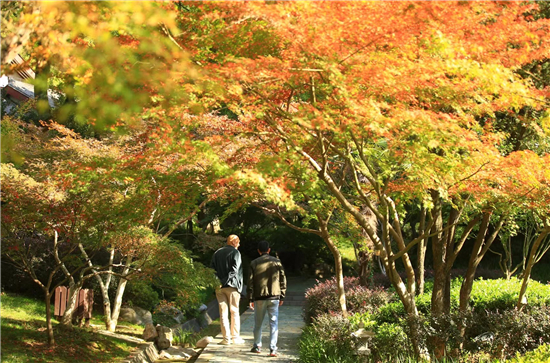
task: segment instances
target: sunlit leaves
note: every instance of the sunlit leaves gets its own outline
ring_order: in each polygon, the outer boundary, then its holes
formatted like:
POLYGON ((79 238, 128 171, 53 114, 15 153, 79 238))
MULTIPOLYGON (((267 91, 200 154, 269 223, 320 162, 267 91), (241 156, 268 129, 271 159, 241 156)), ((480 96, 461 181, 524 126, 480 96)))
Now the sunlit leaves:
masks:
POLYGON ((72 102, 60 105, 56 115, 65 123, 71 116, 81 123, 91 123, 100 128, 131 123, 132 117, 146 105, 164 103, 169 100, 173 102, 185 102, 185 93, 179 92, 180 81, 196 76, 186 54, 167 34, 175 30, 175 13, 166 12, 160 3, 150 2, 36 2, 23 9, 19 17, 10 20, 6 25, 7 36, 2 39, 2 47, 14 54, 25 52, 27 62, 19 67, 31 67, 40 75, 45 67, 52 66, 51 86, 72 102), (21 43, 19 37, 9 32, 30 27, 25 43, 21 43))

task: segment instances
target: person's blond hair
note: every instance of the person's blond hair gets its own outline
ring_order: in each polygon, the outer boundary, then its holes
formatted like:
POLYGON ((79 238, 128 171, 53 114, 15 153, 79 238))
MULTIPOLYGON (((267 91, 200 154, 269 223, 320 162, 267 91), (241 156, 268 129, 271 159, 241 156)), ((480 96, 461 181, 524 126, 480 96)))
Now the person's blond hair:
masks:
POLYGON ((227 244, 232 246, 235 247, 237 246, 240 241, 239 237, 236 235, 230 235, 227 239, 227 244))

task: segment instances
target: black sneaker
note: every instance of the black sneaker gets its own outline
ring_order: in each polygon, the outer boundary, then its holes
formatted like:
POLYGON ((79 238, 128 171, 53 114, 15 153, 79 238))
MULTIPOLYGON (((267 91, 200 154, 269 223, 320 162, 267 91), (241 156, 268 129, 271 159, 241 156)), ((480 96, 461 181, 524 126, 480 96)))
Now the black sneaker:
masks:
POLYGON ((271 350, 269 356, 272 357, 277 357, 277 352, 273 350, 271 350))
POLYGON ((255 353, 260 353, 261 351, 260 347, 254 346, 250 351, 250 352, 255 353))

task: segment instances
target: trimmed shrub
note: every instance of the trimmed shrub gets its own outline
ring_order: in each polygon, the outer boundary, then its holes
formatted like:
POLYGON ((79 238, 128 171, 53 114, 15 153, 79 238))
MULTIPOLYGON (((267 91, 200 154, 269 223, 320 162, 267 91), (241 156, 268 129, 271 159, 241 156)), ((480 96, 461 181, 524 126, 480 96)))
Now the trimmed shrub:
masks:
MULTIPOLYGON (((375 311, 381 306, 386 304, 390 301, 391 295, 387 291, 380 289, 370 289, 361 285, 359 279, 355 277, 344 277, 344 285, 346 296, 346 303, 347 309, 350 314, 366 312, 367 311, 375 311)), ((337 292, 337 285, 336 278, 322 282, 319 282, 313 287, 306 291, 306 303, 304 316, 306 323, 311 324, 315 318, 328 313, 336 313, 340 311, 337 292)))
MULTIPOLYGON (((549 343, 550 337, 549 327, 550 321, 550 286, 531 281, 527 293, 530 305, 520 312, 515 309, 521 282, 517 279, 475 280, 471 297, 471 310, 463 316, 459 316, 457 310, 461 279, 457 278, 452 282, 451 299, 451 314, 433 318, 430 313, 431 291, 415 298, 420 315, 411 323, 418 324, 421 338, 431 352, 435 348, 432 344, 436 337, 444 340, 449 354, 460 345, 458 324, 461 320, 467 327, 464 342, 464 353, 475 354, 486 352, 498 357, 507 357, 515 353, 531 350, 544 343, 549 343)), ((375 327, 387 324, 409 331, 408 325, 402 321, 406 315, 401 301, 395 301, 382 307, 375 313, 364 319, 375 327)), ((392 340, 375 338, 376 354, 382 357, 394 349, 392 340)), ((355 316, 354 320, 362 320, 355 316)))
MULTIPOLYGON (((519 297, 519 291, 523 280, 514 277, 509 280, 504 279, 486 280, 480 279, 475 281, 472 289, 470 305, 476 310, 488 310, 492 311, 501 310, 509 310, 515 308, 519 297)), ((539 306, 546 305, 550 306, 550 285, 545 285, 532 279, 529 283, 526 295, 530 306, 539 306)))
MULTIPOLYGON (((480 319, 485 311, 502 311, 515 309, 517 302, 522 281, 516 278, 508 280, 504 279, 487 280, 479 279, 474 281, 471 294, 470 305, 476 315, 473 319, 480 319)), ((527 291, 529 306, 550 306, 550 285, 545 285, 535 281, 530 281, 527 291)), ((399 318, 406 315, 403 305, 400 301, 394 301, 386 305, 382 306, 378 312, 377 317, 377 322, 387 322, 392 323, 397 322, 399 318)), ((426 293, 415 297, 418 312, 426 316, 430 314, 431 302, 431 282, 426 282, 426 293)), ((457 311, 459 302, 459 296, 462 279, 463 278, 459 277, 452 281, 451 288, 451 312, 457 311)), ((486 321, 484 318, 480 325, 486 325, 486 321)), ((477 334, 481 334, 484 330, 477 334)))

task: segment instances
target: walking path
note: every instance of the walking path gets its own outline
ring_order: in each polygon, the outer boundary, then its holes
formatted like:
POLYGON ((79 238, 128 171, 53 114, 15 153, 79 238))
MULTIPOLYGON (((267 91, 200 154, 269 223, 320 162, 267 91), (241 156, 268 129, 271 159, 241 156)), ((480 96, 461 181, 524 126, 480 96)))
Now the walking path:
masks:
POLYGON ((302 314, 304 301, 304 291, 315 284, 315 279, 309 279, 289 277, 287 281, 287 294, 284 304, 279 309, 278 357, 269 357, 269 329, 267 315, 264 319, 262 339, 262 353, 258 354, 250 352, 253 342, 254 312, 248 309, 241 316, 241 336, 245 341, 245 345, 232 345, 226 346, 217 344, 222 340, 221 334, 215 337, 214 341, 205 348, 196 361, 196 363, 235 363, 248 362, 255 363, 260 362, 281 363, 298 362, 298 343, 304 323, 302 314))

